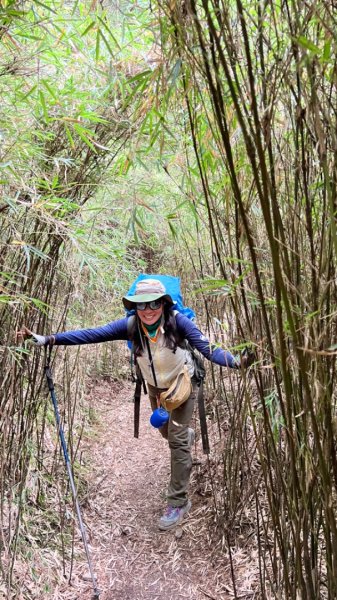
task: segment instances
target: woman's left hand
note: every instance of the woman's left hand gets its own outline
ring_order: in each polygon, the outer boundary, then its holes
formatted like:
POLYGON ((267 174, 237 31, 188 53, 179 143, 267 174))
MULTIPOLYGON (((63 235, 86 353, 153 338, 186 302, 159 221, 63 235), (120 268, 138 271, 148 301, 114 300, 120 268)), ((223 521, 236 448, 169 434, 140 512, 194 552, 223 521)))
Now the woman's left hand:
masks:
POLYGON ((247 368, 251 366, 257 359, 255 354, 253 350, 246 348, 242 353, 242 354, 235 357, 236 365, 237 363, 237 368, 247 368))
POLYGON ((246 348, 243 352, 241 358, 241 363, 244 368, 248 368, 249 367, 254 363, 256 362, 257 358, 255 352, 250 348, 246 348))

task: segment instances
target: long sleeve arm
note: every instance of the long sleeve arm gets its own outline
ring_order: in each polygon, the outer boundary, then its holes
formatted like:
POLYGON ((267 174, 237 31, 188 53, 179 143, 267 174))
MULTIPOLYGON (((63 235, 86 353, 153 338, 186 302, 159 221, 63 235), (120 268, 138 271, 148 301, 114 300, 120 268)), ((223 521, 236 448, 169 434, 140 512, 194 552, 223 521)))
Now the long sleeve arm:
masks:
POLYGON ((62 332, 53 335, 55 345, 77 345, 97 343, 118 340, 128 340, 127 327, 128 318, 126 316, 125 318, 117 320, 100 327, 90 329, 86 329, 62 332))
POLYGON ((209 341, 197 327, 193 322, 181 314, 177 314, 176 319, 177 327, 180 334, 190 343, 192 347, 196 349, 207 359, 212 362, 221 366, 226 366, 232 368, 237 368, 237 364, 234 357, 231 353, 220 348, 212 347, 209 341))

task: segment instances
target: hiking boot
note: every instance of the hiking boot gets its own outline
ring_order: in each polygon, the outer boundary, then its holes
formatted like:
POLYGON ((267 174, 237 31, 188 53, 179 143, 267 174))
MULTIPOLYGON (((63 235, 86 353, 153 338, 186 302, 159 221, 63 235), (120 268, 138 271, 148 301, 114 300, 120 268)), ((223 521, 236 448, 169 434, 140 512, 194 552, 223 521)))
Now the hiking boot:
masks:
POLYGON ((189 449, 191 449, 194 443, 195 439, 195 433, 194 429, 193 429, 189 427, 188 429, 189 443, 188 442, 189 449))
POLYGON ((164 514, 159 521, 159 529, 163 531, 170 530, 182 521, 184 515, 188 513, 191 507, 191 502, 189 499, 184 506, 178 507, 173 507, 169 505, 166 510, 164 514))

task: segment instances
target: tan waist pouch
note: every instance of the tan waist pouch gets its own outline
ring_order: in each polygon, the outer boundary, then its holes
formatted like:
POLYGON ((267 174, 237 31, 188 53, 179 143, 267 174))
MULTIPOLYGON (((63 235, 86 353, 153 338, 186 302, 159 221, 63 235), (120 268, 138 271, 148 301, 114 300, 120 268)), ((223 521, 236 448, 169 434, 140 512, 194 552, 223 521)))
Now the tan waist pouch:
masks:
POLYGON ((192 391, 191 377, 185 364, 183 370, 179 373, 177 377, 171 386, 165 391, 160 394, 160 402, 163 407, 168 411, 172 411, 178 407, 185 402, 189 397, 192 391))

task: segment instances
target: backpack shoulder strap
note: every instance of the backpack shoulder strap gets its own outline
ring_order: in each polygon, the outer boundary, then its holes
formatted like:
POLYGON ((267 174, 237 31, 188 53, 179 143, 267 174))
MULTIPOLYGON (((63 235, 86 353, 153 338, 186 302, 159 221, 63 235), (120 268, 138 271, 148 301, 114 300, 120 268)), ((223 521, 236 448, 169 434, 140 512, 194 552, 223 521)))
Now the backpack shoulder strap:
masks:
POLYGON ((136 319, 136 316, 134 315, 132 315, 128 317, 127 326, 127 335, 129 340, 130 340, 131 332, 136 319))
MULTIPOLYGON (((131 354, 130 358, 131 370, 131 375, 132 379, 135 383, 134 402, 134 437, 137 438, 139 437, 139 425, 140 409, 140 405, 142 386, 145 394, 147 393, 145 382, 143 378, 139 367, 135 358, 133 344, 131 346, 131 354)), ((131 340, 131 332, 135 322, 136 317, 137 316, 133 315, 128 318, 127 325, 127 336, 130 342, 131 340)))
POLYGON ((131 343, 131 347, 129 344, 130 352, 130 359, 131 377, 132 381, 136 381, 137 377, 137 367, 134 355, 134 346, 132 341, 131 340, 131 332, 135 322, 136 316, 132 315, 128 317, 127 326, 127 337, 130 343, 131 343))

